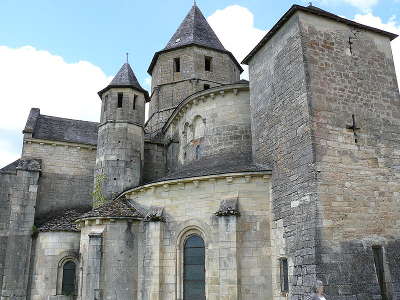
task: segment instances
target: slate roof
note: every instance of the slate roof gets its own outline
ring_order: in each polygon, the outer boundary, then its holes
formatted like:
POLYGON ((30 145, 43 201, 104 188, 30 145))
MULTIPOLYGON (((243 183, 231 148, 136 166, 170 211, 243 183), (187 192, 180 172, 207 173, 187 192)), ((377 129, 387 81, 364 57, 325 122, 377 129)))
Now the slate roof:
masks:
POLYGON ((226 50, 200 10, 196 4, 194 4, 191 9, 182 22, 177 30, 167 44, 163 50, 156 52, 148 69, 148 73, 151 75, 153 69, 158 57, 162 53, 176 49, 193 45, 215 50, 228 54, 238 67, 241 73, 243 69, 232 54, 232 53, 226 50))
POLYGON ((124 63, 118 72, 108 86, 102 90, 98 92, 100 98, 102 94, 111 88, 125 87, 129 87, 137 90, 144 93, 146 98, 146 101, 149 101, 149 96, 147 91, 141 87, 129 63, 124 63))
POLYGON ((68 142, 92 145, 97 145, 98 124, 97 122, 93 122, 69 119, 50 116, 40 114, 40 110, 36 108, 32 108, 23 133, 32 133, 33 138, 46 140, 68 142))
POLYGON ((372 31, 373 32, 387 36, 391 40, 395 39, 398 35, 385 31, 358 23, 338 16, 327 11, 321 9, 317 7, 311 5, 306 7, 299 5, 293 5, 281 18, 273 27, 262 39, 248 55, 243 59, 242 64, 248 64, 250 60, 258 51, 262 47, 269 41, 272 37, 286 22, 292 15, 298 11, 301 11, 324 17, 329 19, 355 27, 364 30, 372 31))
POLYGON ((81 208, 75 208, 63 210, 54 213, 49 217, 38 220, 35 221, 38 231, 42 232, 57 231, 65 231, 76 232, 80 231, 74 222, 76 220, 84 213, 91 209, 89 207, 85 207, 81 208))
POLYGON ((115 200, 109 202, 82 215, 78 218, 81 219, 99 217, 114 217, 119 218, 124 217, 141 219, 145 217, 131 205, 129 201, 126 198, 122 197, 115 200))
POLYGON ((164 50, 181 47, 185 45, 194 44, 199 45, 218 50, 225 51, 227 50, 224 47, 213 30, 210 26, 202 13, 195 3, 175 33, 167 44, 164 50))
POLYGON ((231 154, 217 155, 194 161, 176 170, 169 173, 165 176, 157 179, 150 182, 146 182, 146 184, 164 181, 188 178, 195 177, 215 175, 231 173, 254 172, 271 171, 271 167, 254 164, 248 154, 244 153, 245 154, 231 154))
POLYGON ((16 174, 16 167, 19 165, 20 159, 17 160, 6 166, 1 169, 0 170, 0 175, 1 173, 5 174, 3 173, 12 174, 16 174))

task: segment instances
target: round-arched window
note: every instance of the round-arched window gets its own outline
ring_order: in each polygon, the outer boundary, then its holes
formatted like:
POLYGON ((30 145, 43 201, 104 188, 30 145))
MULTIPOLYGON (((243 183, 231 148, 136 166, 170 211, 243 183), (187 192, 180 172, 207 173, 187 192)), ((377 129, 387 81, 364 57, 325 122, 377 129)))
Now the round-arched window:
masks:
POLYGON ((76 266, 75 262, 71 261, 67 261, 63 266, 62 285, 62 294, 65 295, 74 295, 75 291, 76 271, 76 266))
POLYGON ((184 261, 183 284, 184 300, 205 300, 205 247, 203 239, 197 235, 191 235, 186 239, 184 246, 184 261))

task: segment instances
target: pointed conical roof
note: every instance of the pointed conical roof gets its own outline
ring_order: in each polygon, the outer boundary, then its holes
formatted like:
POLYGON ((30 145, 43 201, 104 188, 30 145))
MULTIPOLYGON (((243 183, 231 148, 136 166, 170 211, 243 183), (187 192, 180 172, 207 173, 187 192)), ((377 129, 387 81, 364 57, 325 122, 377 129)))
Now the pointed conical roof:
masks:
POLYGON ((112 88, 125 87, 129 87, 135 89, 144 93, 147 101, 148 99, 148 92, 144 89, 142 88, 137 79, 129 63, 124 63, 118 72, 110 83, 106 88, 102 90, 98 93, 100 97, 105 92, 109 89, 112 88))
POLYGON ((244 71, 231 52, 227 51, 224 47, 200 10, 196 4, 194 4, 175 33, 167 44, 163 50, 156 52, 148 69, 148 72, 151 76, 153 68, 160 54, 166 52, 183 47, 194 45, 211 49, 228 54, 233 61, 238 67, 240 72, 244 71))
POLYGON ((202 13, 195 3, 181 24, 164 49, 164 50, 181 47, 182 46, 192 44, 200 45, 222 51, 226 51, 224 47, 202 13))

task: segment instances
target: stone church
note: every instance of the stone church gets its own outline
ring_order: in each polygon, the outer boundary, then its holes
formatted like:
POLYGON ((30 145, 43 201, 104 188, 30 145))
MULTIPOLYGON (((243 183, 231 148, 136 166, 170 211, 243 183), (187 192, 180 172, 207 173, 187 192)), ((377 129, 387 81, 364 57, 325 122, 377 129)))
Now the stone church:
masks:
POLYGON ((0 300, 123 300, 274 299, 307 300, 317 280, 323 281, 327 300, 400 300, 400 98, 390 43, 397 35, 348 20, 313 6, 292 6, 241 63, 249 65, 249 81, 240 80, 241 65, 219 40, 195 3, 165 48, 155 53, 147 72, 152 76, 151 93, 141 87, 130 65, 125 63, 108 86, 98 93, 102 109, 99 123, 43 115, 38 108, 32 108, 23 131, 23 144, 21 158, 0 170, 0 300), (145 103, 149 104, 149 118, 145 121, 145 103))

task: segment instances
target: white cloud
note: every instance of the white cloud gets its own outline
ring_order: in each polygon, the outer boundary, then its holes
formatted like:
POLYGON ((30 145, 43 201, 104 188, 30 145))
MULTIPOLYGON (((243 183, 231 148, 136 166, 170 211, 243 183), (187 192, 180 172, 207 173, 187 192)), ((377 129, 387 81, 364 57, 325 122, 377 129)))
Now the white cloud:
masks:
MULTIPOLYGON (((96 93, 106 86, 110 80, 100 68, 86 61, 81 61, 74 63, 66 63, 62 57, 54 55, 46 51, 38 50, 31 46, 26 46, 19 48, 10 48, 6 46, 0 46, 0 72, 2 115, 0 119, 0 130, 19 130, 23 129, 31 107, 40 107, 42 114, 85 120, 98 121, 100 109, 100 100, 96 93)), ((6 147, 7 139, 4 135, 0 135, 0 165, 3 165, 6 159, 20 155, 6 147)))
MULTIPOLYGON (((322 4, 333 5, 339 5, 345 3, 357 8, 362 11, 365 12, 370 12, 373 6, 377 5, 379 1, 380 0, 322 0, 320 1, 322 4)), ((317 5, 319 1, 317 1, 316 5, 317 5)))
MULTIPOLYGON (((395 16, 393 16, 389 19, 387 23, 384 23, 380 17, 374 16, 371 12, 366 14, 358 14, 354 17, 354 21, 363 24, 381 29, 390 32, 400 35, 400 24, 397 20, 395 16)), ((397 76, 398 83, 400 87, 400 36, 391 42, 393 57, 394 60, 397 76)))
MULTIPOLYGON (((207 18, 209 23, 220 39, 225 48, 233 53, 233 54, 239 62, 251 51, 266 33, 266 31, 259 29, 254 26, 254 14, 248 9, 238 5, 232 5, 220 10, 215 11, 212 15, 207 18)), ((242 78, 248 79, 248 74, 247 67, 243 66, 245 70, 244 74, 242 74, 242 78)))

